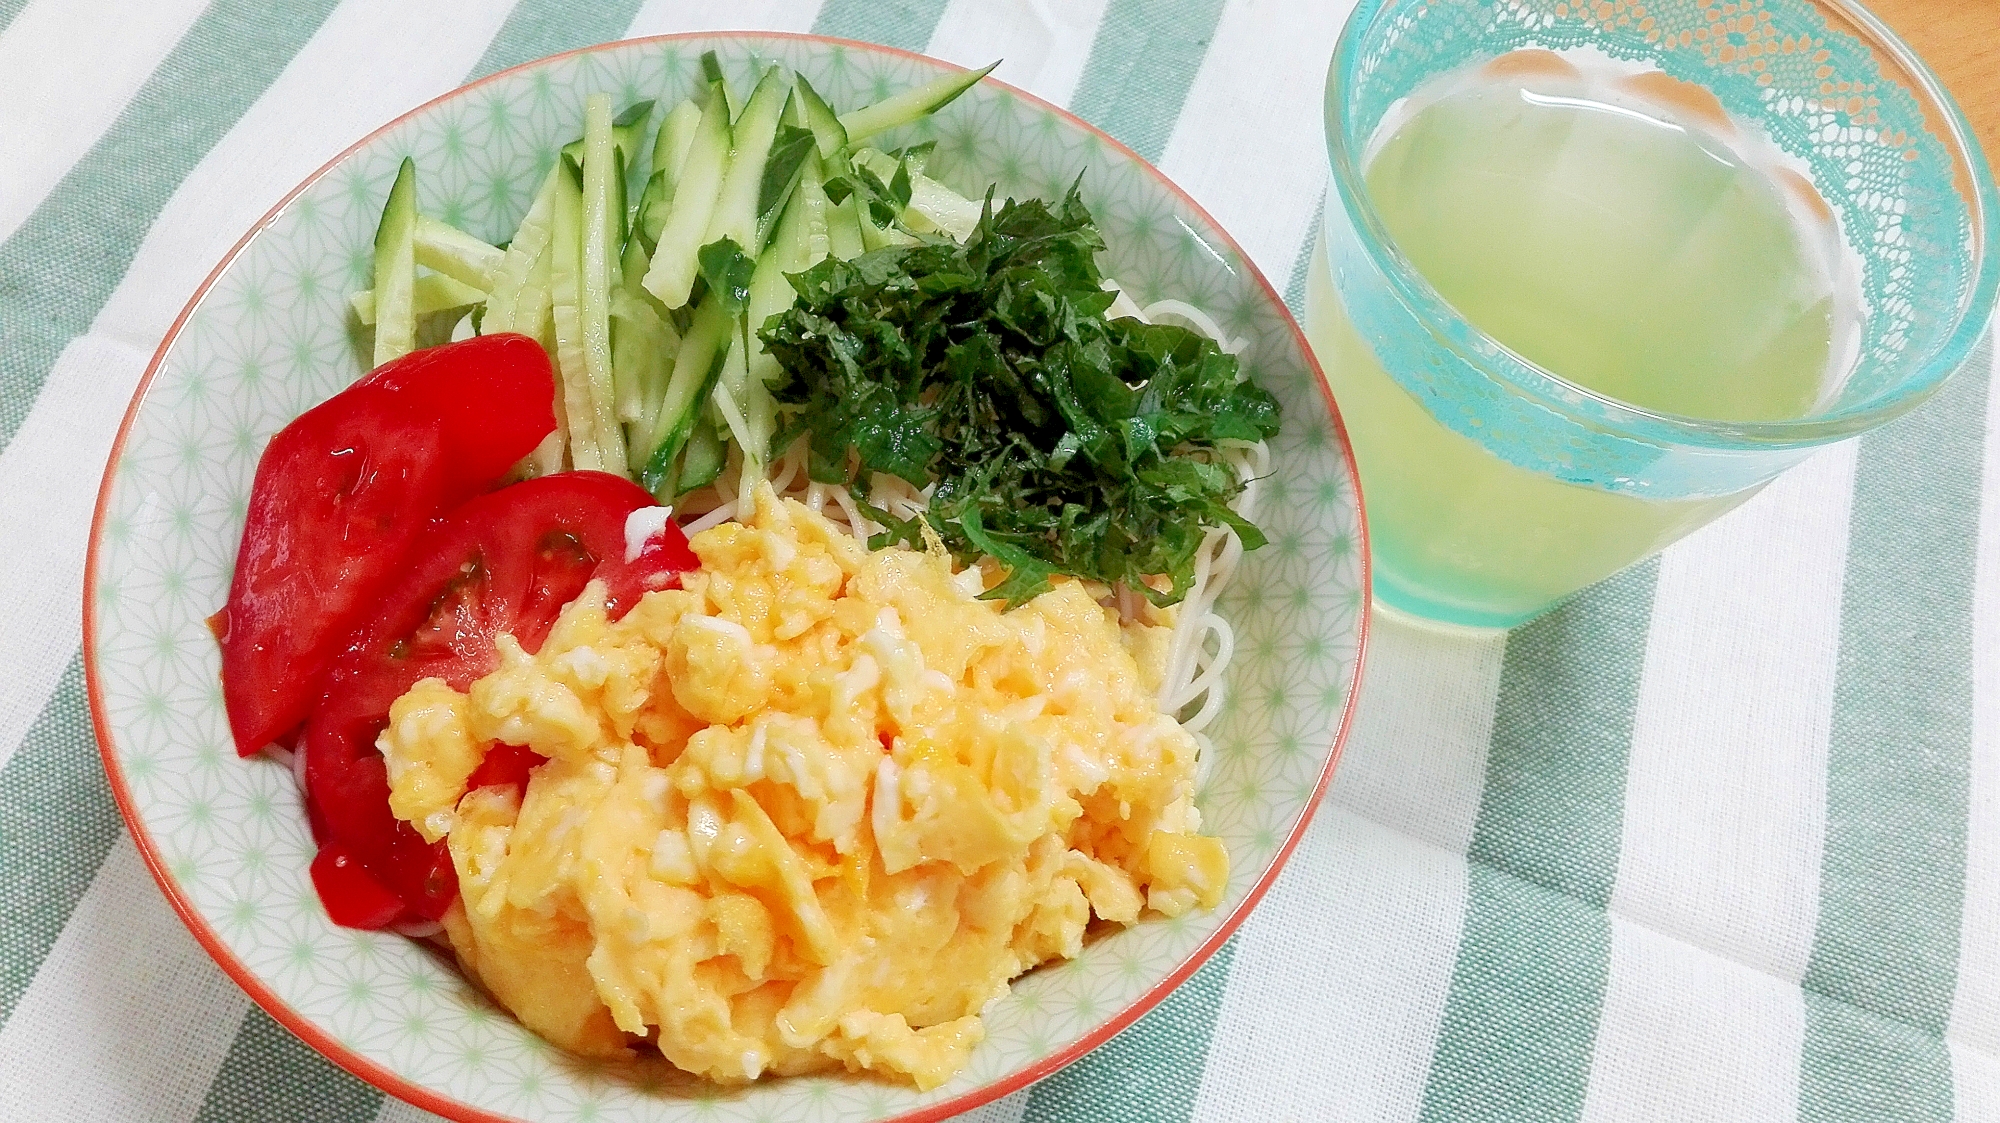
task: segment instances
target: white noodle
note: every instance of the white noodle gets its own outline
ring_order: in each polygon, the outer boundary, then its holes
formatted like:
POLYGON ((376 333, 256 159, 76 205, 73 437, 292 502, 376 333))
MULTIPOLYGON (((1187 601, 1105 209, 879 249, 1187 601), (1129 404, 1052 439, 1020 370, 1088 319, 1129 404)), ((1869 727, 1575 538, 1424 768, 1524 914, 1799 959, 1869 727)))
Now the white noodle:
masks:
POLYGON ((1146 320, 1146 314, 1115 281, 1107 279, 1102 282, 1104 290, 1114 293, 1114 299, 1105 314, 1109 319, 1130 318, 1146 320))
POLYGON ((831 488, 833 499, 846 517, 846 521, 851 533, 865 548, 870 536, 882 529, 863 515, 845 487, 831 488))
POLYGON ((685 535, 690 537, 735 518, 738 509, 735 503, 727 503, 712 509, 686 525, 682 528, 685 535))

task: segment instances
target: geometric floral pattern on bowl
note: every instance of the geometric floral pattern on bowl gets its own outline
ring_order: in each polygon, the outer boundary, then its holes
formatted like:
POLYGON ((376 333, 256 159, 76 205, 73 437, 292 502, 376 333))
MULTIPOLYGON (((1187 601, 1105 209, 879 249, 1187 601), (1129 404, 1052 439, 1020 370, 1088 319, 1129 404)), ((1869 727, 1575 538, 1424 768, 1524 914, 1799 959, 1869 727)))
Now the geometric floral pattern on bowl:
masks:
POLYGON ((1277 870, 1330 772, 1357 679, 1367 611, 1366 546, 1350 458, 1311 355, 1277 295, 1210 219, 1139 158, 1076 119, 998 82, 981 83, 908 140, 935 137, 934 173, 963 192, 1058 197, 1078 175, 1110 248, 1104 263, 1142 302, 1172 296, 1201 306, 1247 344, 1247 365, 1287 409, 1259 512, 1271 545, 1248 555, 1225 605, 1237 638, 1228 709, 1211 729, 1219 755, 1200 799, 1206 829, 1226 840, 1234 873, 1225 902, 1211 913, 1148 921, 1093 943, 1079 959, 1032 973, 986 1013, 987 1038, 958 1077, 928 1094, 867 1078, 822 1075, 721 1091, 660 1070, 585 1065, 554 1050, 480 997, 449 963, 404 937, 339 929, 327 920, 305 873, 313 849, 293 777, 273 760, 236 758, 219 695, 217 650, 202 620, 224 602, 254 468, 267 438, 295 415, 359 377, 364 365, 349 330, 348 294, 367 285, 373 229, 400 159, 416 158, 420 209, 492 240, 508 236, 557 147, 580 133, 585 96, 609 90, 620 105, 648 97, 669 106, 695 89, 702 52, 717 50, 734 87, 746 89, 753 65, 778 61, 804 74, 837 106, 852 106, 935 76, 945 64, 888 49, 803 36, 707 35, 628 41, 531 63, 438 99, 378 131, 309 180, 247 237, 193 300, 155 358, 108 471, 93 541, 87 647, 95 714, 114 790, 166 893, 217 960, 279 1020, 355 1073, 425 1107, 460 1119, 856 1121, 949 1114, 1013 1090, 1098 1044, 1159 999, 1222 941, 1277 870))

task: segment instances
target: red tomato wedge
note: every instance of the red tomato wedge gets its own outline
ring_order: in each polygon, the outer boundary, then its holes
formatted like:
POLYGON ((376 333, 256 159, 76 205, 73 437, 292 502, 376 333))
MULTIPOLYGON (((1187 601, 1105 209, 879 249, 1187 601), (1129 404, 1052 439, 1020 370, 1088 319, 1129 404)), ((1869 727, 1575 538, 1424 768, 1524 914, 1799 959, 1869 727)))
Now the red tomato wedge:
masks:
POLYGON ((489 488, 554 429, 554 387, 549 356, 538 342, 521 334, 502 333, 412 352, 371 372, 356 385, 391 390, 400 397, 403 408, 418 416, 438 418, 442 428, 447 469, 447 503, 453 504, 489 488))
POLYGON ((375 596, 398 569, 416 533, 450 506, 491 485, 553 429, 553 374, 540 344, 521 336, 492 336, 414 353, 384 367, 293 421, 274 436, 259 463, 246 510, 245 527, 228 603, 210 622, 221 645, 224 698, 239 753, 250 756, 303 720, 317 695, 318 680, 375 596))
POLYGON ((378 929, 386 927, 402 914, 402 901, 374 880, 353 856, 338 846, 330 846, 319 851, 309 868, 311 879, 332 920, 343 926, 366 929, 378 929))
POLYGON ((527 747, 496 743, 488 751, 479 765, 467 779, 465 786, 467 791, 486 786, 513 786, 525 792, 532 769, 547 759, 527 747))
MULTIPOLYGON (((385 763, 374 745, 394 700, 420 679, 437 676, 459 691, 499 666, 495 641, 509 633, 530 653, 538 650, 560 612, 594 577, 605 581, 614 618, 650 589, 672 587, 695 560, 678 528, 670 523, 632 560, 625 559, 627 515, 654 502, 642 489, 623 479, 597 472, 573 472, 519 483, 467 502, 426 533, 411 549, 402 572, 379 599, 371 616, 326 674, 322 698, 309 717, 305 741, 307 802, 317 840, 352 855, 376 884, 402 901, 402 921, 432 920, 442 915, 456 893, 455 876, 444 844, 426 844, 413 828, 390 814, 385 763)), ((330 916, 351 911, 328 901, 330 916)), ((515 761, 522 775, 535 761, 515 761)))
POLYGON ((405 411, 387 391, 355 389, 339 395, 305 413, 275 435, 261 459, 249 499, 244 532, 227 605, 211 622, 221 646, 225 706, 240 755, 252 755, 302 721, 314 697, 314 678, 333 658, 367 596, 396 570, 408 545, 436 513, 446 484, 442 440, 437 420, 405 411))

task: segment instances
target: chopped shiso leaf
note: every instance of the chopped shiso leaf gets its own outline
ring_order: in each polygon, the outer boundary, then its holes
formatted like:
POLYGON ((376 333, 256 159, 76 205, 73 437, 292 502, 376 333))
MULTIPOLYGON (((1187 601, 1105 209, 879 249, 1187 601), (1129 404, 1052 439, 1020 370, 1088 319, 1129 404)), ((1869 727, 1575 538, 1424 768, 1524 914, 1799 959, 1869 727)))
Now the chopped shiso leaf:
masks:
POLYGON ((1188 328, 1103 316, 1111 301, 1095 258, 1106 246, 1074 186, 1059 206, 1011 200, 994 213, 990 197, 964 245, 940 238, 872 251, 850 261, 830 258, 792 277, 799 303, 765 323, 760 337, 785 371, 772 393, 792 411, 773 443, 774 455, 805 434, 813 479, 844 485, 866 502, 874 472, 899 477, 919 488, 936 481, 924 520, 876 517, 888 527, 874 545, 900 541, 922 548, 920 520, 928 522, 962 562, 990 555, 1010 568, 1009 580, 986 594, 1014 605, 1041 592, 1056 573, 1121 585, 1163 605, 1179 602, 1193 582, 1194 559, 1207 526, 1231 526, 1249 550, 1264 544, 1264 535, 1228 507, 1242 483, 1217 454, 1220 441, 1263 441, 1277 432, 1281 408, 1271 395, 1241 376, 1236 359, 1188 328))

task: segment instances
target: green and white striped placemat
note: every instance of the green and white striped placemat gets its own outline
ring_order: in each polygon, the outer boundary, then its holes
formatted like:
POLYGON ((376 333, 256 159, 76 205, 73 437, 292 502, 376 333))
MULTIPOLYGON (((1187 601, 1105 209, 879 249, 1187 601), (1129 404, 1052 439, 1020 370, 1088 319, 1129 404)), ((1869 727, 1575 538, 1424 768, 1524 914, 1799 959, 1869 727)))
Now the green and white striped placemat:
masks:
MULTIPOLYGON (((1457 642, 1378 623, 1359 719, 1327 804, 1278 885, 1235 940, 1166 1003, 1078 1065, 973 1116, 985 1123, 1121 1120, 1496 1120, 2000 1120, 2000 480, 1987 350, 1933 404, 1858 445, 1824 453, 1725 520, 1503 641, 1457 642)), ((1076 111, 1155 161, 1226 225, 1296 304, 1325 177, 1318 110, 1325 63, 1348 4, 1339 0, 625 0, 585 5, 546 0, 299 0, 283 7, 240 0, 0 0, 0 540, 10 545, 0 613, 0 1119, 229 1122, 429 1119, 324 1063, 252 1005, 180 928, 125 835, 97 764, 78 656, 83 553, 98 475, 130 391, 179 307, 232 242, 290 186, 375 125, 472 77, 539 56, 620 36, 740 27, 819 31, 917 49, 968 65, 1006 56, 1001 76, 1076 111)))

